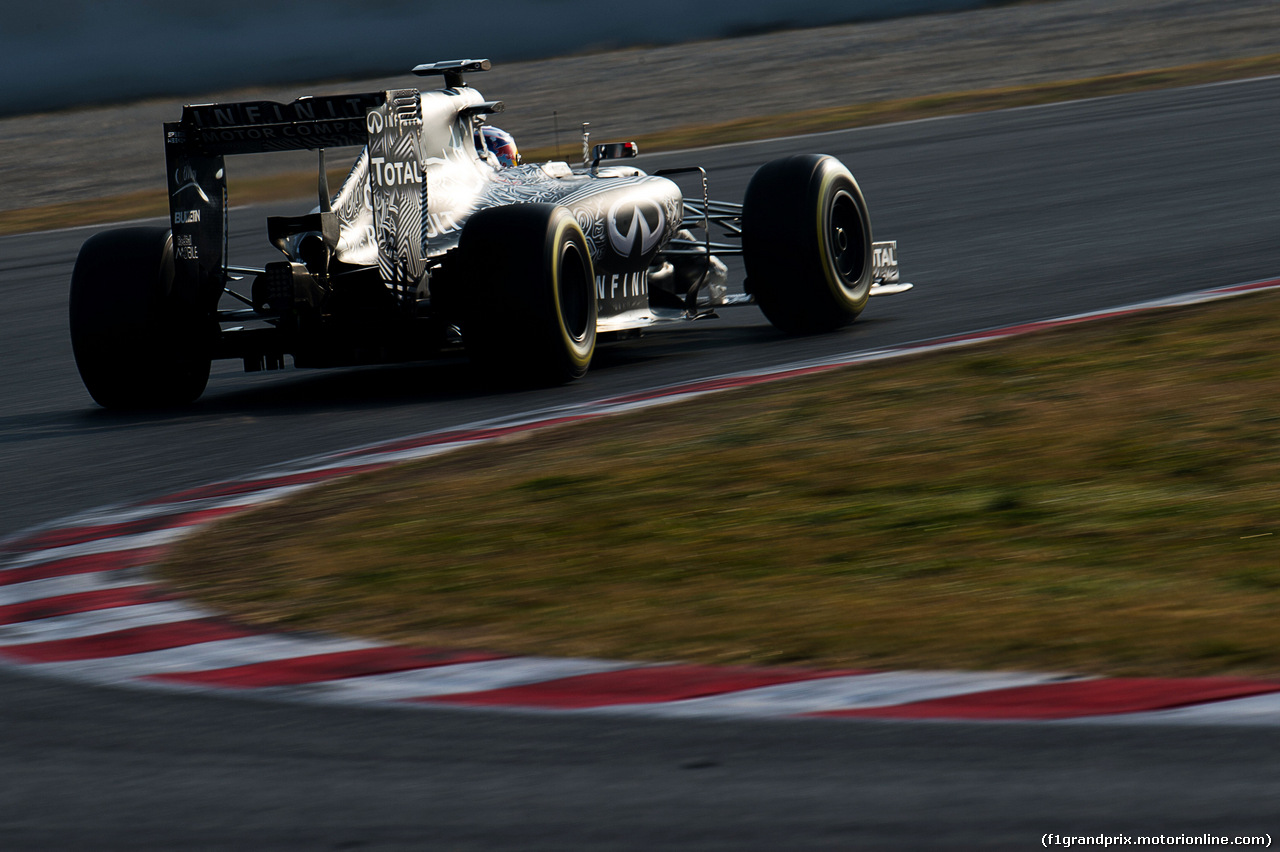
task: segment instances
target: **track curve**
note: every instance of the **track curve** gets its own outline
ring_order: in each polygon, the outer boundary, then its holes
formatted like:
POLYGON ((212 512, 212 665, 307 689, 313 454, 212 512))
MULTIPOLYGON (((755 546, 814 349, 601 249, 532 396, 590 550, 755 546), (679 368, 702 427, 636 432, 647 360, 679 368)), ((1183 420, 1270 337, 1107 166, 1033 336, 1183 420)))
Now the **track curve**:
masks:
POLYGON ((221 692, 286 701, 365 706, 457 706, 683 718, 756 718, 799 717, 1032 721, 1070 719, 1147 723, 1252 724, 1280 726, 1280 680, 1232 678, 1103 678, 1035 672, 892 671, 698 665, 509 655, 496 652, 395 646, 355 639, 255 629, 173 594, 151 571, 176 542, 215 521, 338 479, 537 431, 872 362, 952 349, 1046 330, 1172 307, 1185 307, 1280 287, 1280 279, 1269 279, 1073 316, 719 376, 411 436, 284 463, 247 476, 66 518, 0 542, 0 666, 88 684, 221 692))
MULTIPOLYGON (((1024 847, 1047 830, 1254 833, 1270 815, 1279 772, 1267 758, 1272 732, 1054 729, 935 727, 726 722, 636 723, 491 717, 243 706, 202 698, 132 695, 5 676, 0 751, 7 766, 0 825, 14 848, 163 848, 199 838, 206 846, 417 848, 434 839, 459 848, 650 848, 658 843, 714 848, 845 848, 858 842, 916 848, 957 842, 1024 847)), ((1280 122, 1280 81, 1266 80, 724 148, 643 163, 647 168, 694 160, 709 165, 714 195, 735 199, 756 164, 787 151, 822 150, 849 162, 868 196, 877 235, 899 239, 905 271, 920 287, 910 295, 876 302, 847 334, 795 341, 775 334, 753 310, 606 350, 587 381, 565 389, 496 397, 473 392, 455 365, 215 378, 206 400, 188 413, 166 417, 113 415, 93 409, 75 374, 65 334, 65 282, 84 230, 0 239, 0 287, 9 308, 1 341, 0 470, 6 489, 0 532, 9 532, 97 505, 174 491, 302 455, 510 413, 717 373, 881 346, 1103 307, 1273 275, 1280 167, 1270 153, 1280 122)), ((260 215, 233 221, 232 255, 253 263, 260 215)))

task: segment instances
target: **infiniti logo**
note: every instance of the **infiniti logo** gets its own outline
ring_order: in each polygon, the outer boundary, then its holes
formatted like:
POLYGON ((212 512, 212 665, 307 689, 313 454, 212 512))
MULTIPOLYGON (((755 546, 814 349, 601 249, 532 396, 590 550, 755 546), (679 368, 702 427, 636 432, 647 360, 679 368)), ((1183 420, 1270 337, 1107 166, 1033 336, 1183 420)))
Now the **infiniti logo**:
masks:
POLYGON ((607 229, 610 244, 616 253, 623 257, 630 257, 636 254, 642 256, 655 249, 665 231, 666 219, 662 206, 650 199, 623 199, 613 204, 607 215, 607 229))

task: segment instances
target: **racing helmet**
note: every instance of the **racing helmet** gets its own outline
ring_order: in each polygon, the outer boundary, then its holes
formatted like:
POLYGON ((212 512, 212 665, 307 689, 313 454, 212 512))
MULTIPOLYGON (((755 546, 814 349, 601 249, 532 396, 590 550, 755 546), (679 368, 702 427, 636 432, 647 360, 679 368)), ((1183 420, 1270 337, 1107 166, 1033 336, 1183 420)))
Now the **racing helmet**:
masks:
POLYGON ((494 126, 484 125, 477 131, 475 140, 477 148, 483 156, 486 151, 494 155, 502 167, 511 167, 519 164, 521 160, 516 144, 512 135, 494 126))

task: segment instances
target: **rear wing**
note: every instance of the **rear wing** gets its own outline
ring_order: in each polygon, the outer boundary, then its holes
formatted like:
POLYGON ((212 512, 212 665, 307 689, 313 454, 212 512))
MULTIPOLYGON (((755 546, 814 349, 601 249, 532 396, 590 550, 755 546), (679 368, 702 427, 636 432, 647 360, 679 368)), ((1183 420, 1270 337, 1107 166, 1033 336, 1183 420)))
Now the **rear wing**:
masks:
MULTIPOLYGON (((175 260, 175 290, 201 311, 215 310, 226 282, 226 155, 368 145, 372 162, 379 166, 370 182, 373 215, 383 279, 407 299, 425 272, 426 251, 422 212, 426 207, 426 182, 423 177, 421 144, 422 118, 421 94, 416 88, 371 93, 301 98, 290 103, 261 101, 185 106, 180 121, 164 124, 166 163, 175 260)), ((327 237, 337 233, 336 220, 318 229, 327 237)), ((322 174, 321 207, 328 207, 327 188, 322 174)), ((321 217, 338 215, 325 209, 321 217)))
POLYGON ((286 104, 269 101, 259 101, 184 106, 181 121, 165 125, 166 141, 174 133, 180 133, 182 146, 189 151, 211 156, 364 145, 367 136, 366 115, 387 102, 388 91, 349 95, 301 98, 286 104))

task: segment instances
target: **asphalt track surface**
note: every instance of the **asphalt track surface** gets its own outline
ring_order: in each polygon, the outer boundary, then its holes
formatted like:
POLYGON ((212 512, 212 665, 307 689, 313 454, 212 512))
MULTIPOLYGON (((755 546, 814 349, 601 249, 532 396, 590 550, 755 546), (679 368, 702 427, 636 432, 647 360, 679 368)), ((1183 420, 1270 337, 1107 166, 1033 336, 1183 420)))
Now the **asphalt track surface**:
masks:
MULTIPOLYGON (((1252 728, 1148 728, 1141 725, 664 721, 432 710, 394 711, 275 705, 239 700, 87 688, 5 673, 0 675, 0 841, 3 848, 738 849, 983 847, 1028 848, 1045 834, 1276 834, 1280 731, 1252 728)), ((586 380, 562 389, 502 395, 476 390, 459 364, 246 376, 220 366, 203 401, 181 415, 115 415, 96 409, 79 384, 66 336, 65 297, 71 266, 88 229, 0 239, 0 291, 6 307, 0 339, 0 483, 0 535, 105 503, 167 493, 307 454, 685 379, 1066 314, 1275 275, 1278 269, 1280 80, 1263 80, 753 144, 641 162, 647 168, 697 161, 710 167, 713 197, 737 199, 756 165, 785 152, 820 149, 850 164, 869 199, 877 237, 897 239, 912 294, 874 301, 860 322, 842 334, 793 341, 773 332, 754 308, 604 350, 586 380)), ((258 210, 233 220, 232 255, 241 264, 269 258, 258 210)))

